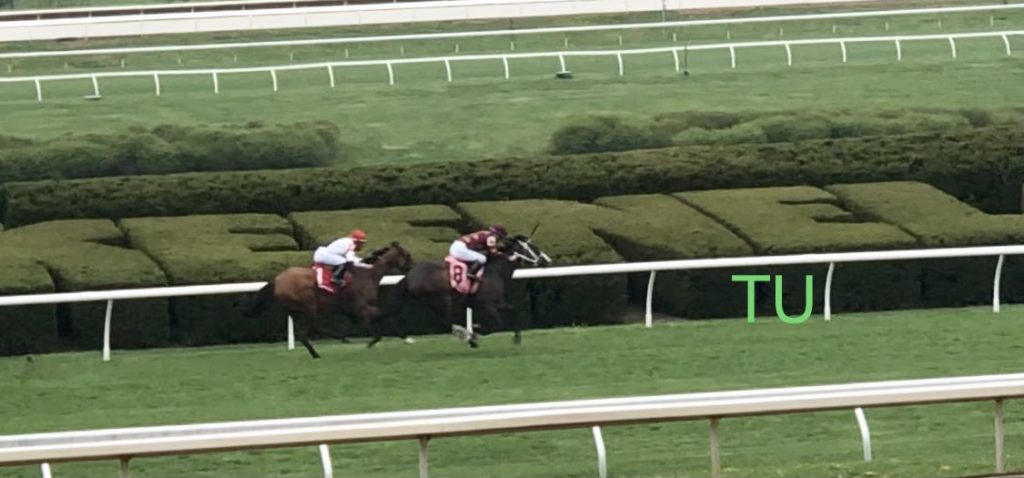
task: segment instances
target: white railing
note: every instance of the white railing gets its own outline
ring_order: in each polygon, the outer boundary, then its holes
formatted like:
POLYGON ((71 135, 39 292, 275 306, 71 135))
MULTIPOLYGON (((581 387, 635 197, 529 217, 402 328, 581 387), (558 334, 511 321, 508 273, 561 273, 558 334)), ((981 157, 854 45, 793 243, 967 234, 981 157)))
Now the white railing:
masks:
MULTIPOLYGON (((339 26, 505 18, 566 16, 574 15, 666 11, 763 6, 851 3, 865 0, 442 0, 362 5, 186 13, 176 13, 0 22, 0 41, 22 41, 183 33, 339 26)), ((944 7, 933 9, 895 10, 886 15, 902 15, 922 13, 951 13, 1021 8, 1019 4, 952 7, 944 7)), ((880 12, 851 12, 842 14, 827 14, 816 18, 848 18, 878 16, 880 12)), ((721 23, 736 23, 736 18, 721 23)))
MULTIPOLYGON (((120 55, 146 53, 202 51, 231 49, 235 50, 256 48, 334 45, 405 41, 525 36, 543 34, 563 34, 602 31, 684 28, 699 26, 730 25, 753 23, 774 23, 851 18, 935 14, 1014 9, 1024 9, 1023 4, 952 7, 816 14, 792 15, 656 22, 515 29, 476 31, 464 31, 433 33, 367 36, 228 43, 86 49, 0 53, 0 59, 13 59, 99 55, 120 55)), ((514 49, 514 42, 510 42, 510 49, 514 49)), ((994 18, 990 17, 990 24, 994 24, 994 18)))
MULTIPOLYGON (((649 273, 645 312, 645 327, 653 327, 653 294, 657 272, 711 269, 816 264, 828 264, 824 294, 824 319, 830 322, 832 280, 836 264, 860 262, 869 262, 998 256, 994 274, 992 306, 995 313, 1000 312, 1000 291, 1001 273, 1006 255, 1024 255, 1024 245, 996 246, 830 253, 697 259, 593 265, 584 265, 516 270, 513 279, 534 279, 611 274, 649 273)), ((131 289, 122 290, 39 294, 0 297, 0 307, 107 301, 104 328, 103 361, 109 361, 111 348, 111 322, 114 301, 225 294, 240 294, 257 292, 266 282, 131 289)), ((380 285, 393 285, 401 281, 402 276, 384 276, 380 285)), ((294 349, 293 325, 289 316, 288 350, 294 349)), ((472 322, 467 319, 467 329, 472 329, 472 322)))
POLYGON ((786 49, 787 66, 793 64, 792 46, 834 44, 840 45, 841 58, 844 63, 848 61, 847 43, 894 42, 896 61, 903 61, 901 42, 947 40, 950 46, 952 58, 957 58, 956 39, 975 38, 1001 38, 1007 55, 1013 54, 1009 37, 1024 35, 1024 30, 1016 31, 984 32, 949 34, 835 38, 776 41, 765 41, 617 50, 570 51, 471 55, 327 62, 256 67, 182 70, 159 70, 116 72, 102 72, 14 77, 0 77, 0 83, 30 83, 35 85, 36 98, 39 103, 43 101, 43 82, 91 79, 94 96, 101 97, 100 78, 152 78, 156 96, 162 95, 160 78, 170 76, 211 76, 213 93, 220 94, 219 75, 235 74, 269 73, 272 91, 277 92, 279 88, 277 73, 283 71, 308 70, 322 69, 326 71, 327 84, 332 88, 336 87, 334 68, 365 66, 385 66, 389 85, 396 84, 394 65, 436 63, 443 65, 447 82, 454 82, 452 66, 454 62, 477 61, 502 61, 504 79, 511 78, 510 59, 557 58, 562 72, 569 68, 565 58, 578 57, 604 57, 613 56, 617 58, 617 74, 622 77, 625 73, 624 57, 632 55, 670 53, 673 59, 675 71, 681 71, 680 52, 715 50, 728 50, 730 54, 730 66, 735 69, 737 65, 737 50, 744 48, 782 46, 786 49))
POLYGON ((406 439, 419 441, 419 477, 428 478, 428 443, 432 438, 592 427, 598 452, 600 477, 604 478, 607 468, 600 427, 664 421, 709 420, 710 477, 721 477, 719 423, 724 418, 837 410, 994 400, 994 468, 997 473, 1005 473, 1004 401, 1024 397, 1024 374, 996 375, 857 383, 849 384, 570 401, 286 419, 0 436, 0 466, 38 464, 48 468, 50 462, 121 459, 122 476, 126 476, 131 458, 291 446, 319 445, 325 476, 333 475, 326 444, 406 439))
POLYGON ((266 8, 270 6, 280 7, 289 5, 293 8, 299 8, 318 3, 325 3, 329 0, 231 0, 229 1, 207 2, 194 1, 158 4, 126 4, 122 6, 79 7, 71 8, 33 9, 22 9, 7 11, 0 11, 0 21, 5 21, 9 19, 22 19, 33 16, 38 20, 44 17, 70 18, 81 17, 96 17, 114 14, 123 14, 127 12, 149 15, 170 11, 180 11, 187 8, 191 11, 213 8, 221 9, 235 7, 240 10, 266 8))

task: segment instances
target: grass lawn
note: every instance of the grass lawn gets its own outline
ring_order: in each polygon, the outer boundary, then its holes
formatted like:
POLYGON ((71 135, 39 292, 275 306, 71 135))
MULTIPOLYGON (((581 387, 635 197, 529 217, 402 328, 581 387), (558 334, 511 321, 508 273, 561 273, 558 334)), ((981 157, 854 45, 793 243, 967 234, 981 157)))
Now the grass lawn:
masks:
MULTIPOLYGON (((705 321, 659 324, 652 331, 636 325, 526 332, 522 347, 512 346, 508 333, 487 337, 481 349, 471 350, 446 337, 427 337, 410 347, 392 339, 369 351, 359 344, 320 343, 323 360, 313 361, 301 350, 286 352, 282 344, 168 350, 116 351, 111 363, 102 363, 97 352, 0 359, 0 376, 6 376, 0 434, 359 412, 704 391, 1024 371, 1024 306, 1009 306, 998 316, 985 308, 837 315, 829 324, 817 317, 801 325, 786 325, 775 319, 705 321)), ((723 420, 721 427, 725 476, 828 477, 928 477, 979 474, 992 470, 991 403, 867 409, 874 446, 874 463, 861 462, 859 435, 852 411, 723 420)), ((438 440, 431 444, 431 467, 436 476, 581 477, 596 474, 595 454, 588 429, 438 440)), ((706 421, 604 428, 612 477, 700 477, 708 474, 706 421)), ((315 447, 266 451, 210 454, 132 461, 133 477, 190 476, 194 477, 317 476, 320 468, 315 447)), ((332 446, 335 473, 341 476, 397 477, 415 474, 415 442, 332 446)), ((1010 401, 1006 409, 1008 468, 1024 470, 1024 401, 1010 401)), ((116 474, 117 462, 54 465, 55 476, 94 477, 116 474)), ((39 476, 37 467, 0 469, 0 476, 39 476)))

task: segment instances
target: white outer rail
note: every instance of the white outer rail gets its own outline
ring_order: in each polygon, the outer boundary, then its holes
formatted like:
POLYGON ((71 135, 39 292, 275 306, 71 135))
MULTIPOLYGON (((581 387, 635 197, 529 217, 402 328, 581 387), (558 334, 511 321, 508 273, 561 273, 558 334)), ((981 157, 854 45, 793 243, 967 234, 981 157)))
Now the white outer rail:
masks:
MULTIPOLYGON (((565 57, 608 56, 620 57, 618 75, 624 74, 621 59, 622 55, 672 53, 677 72, 679 67, 678 55, 679 51, 692 51, 728 49, 730 53, 732 68, 736 68, 736 48, 783 46, 788 50, 794 45, 840 44, 843 48, 843 62, 847 61, 845 43, 891 42, 912 41, 945 40, 949 42, 955 55, 954 39, 971 38, 1001 38, 1006 46, 1007 55, 1011 54, 1008 37, 1024 35, 1024 30, 1010 31, 894 36, 858 37, 767 41, 695 45, 684 47, 677 46, 624 50, 605 50, 488 54, 372 60, 325 62, 255 67, 212 69, 123 71, 12 77, 0 77, 0 83, 34 83, 37 102, 43 102, 42 82, 87 79, 92 81, 97 97, 99 95, 99 78, 121 78, 138 77, 153 78, 156 95, 161 95, 160 76, 183 76, 208 75, 212 77, 214 93, 219 93, 218 75, 250 73, 269 73, 276 91, 276 73, 281 71, 326 69, 331 86, 335 86, 333 68, 359 66, 386 66, 389 85, 395 85, 393 65, 400 64, 441 63, 445 65, 447 81, 452 81, 450 62, 501 60, 504 66, 505 79, 509 78, 508 59, 545 58, 558 58, 563 72, 566 68, 565 57)), ((786 63, 792 64, 791 56, 786 63)))
MULTIPOLYGON (((60 15, 64 18, 81 16, 86 17, 98 17, 107 14, 118 14, 122 12, 137 12, 141 14, 151 15, 169 10, 216 8, 236 7, 240 10, 265 8, 266 5, 274 5, 291 4, 292 8, 300 8, 312 3, 322 3, 328 0, 231 0, 233 1, 206 2, 192 1, 175 3, 153 4, 127 4, 123 6, 87 7, 40 9, 20 9, 0 12, 0 22, 12 17, 60 15)), ((379 0, 389 2, 394 0, 379 0)))
POLYGON ((413 439, 420 441, 420 477, 427 478, 427 444, 430 439, 444 437, 689 420, 711 420, 710 451, 712 477, 720 476, 718 425, 723 418, 874 407, 887 407, 977 401, 995 401, 995 467, 997 472, 1004 472, 1003 427, 1003 404, 1004 400, 1024 397, 1024 374, 996 375, 892 381, 655 396, 570 401, 286 419, 0 436, 0 466, 109 459, 119 459, 125 467, 129 458, 264 448, 413 439))
MULTIPOLYGON (((320 27, 350 25, 388 24, 433 21, 560 16, 594 14, 790 5, 852 3, 866 0, 441 0, 361 5, 209 12, 127 15, 103 17, 13 21, 0 22, 0 41, 24 41, 162 34, 320 27)), ((928 9, 894 10, 886 15, 986 11, 1020 8, 1020 4, 929 8, 928 9)), ((877 16, 878 12, 848 12, 804 17, 815 18, 850 18, 877 16)), ((737 23, 732 19, 718 21, 723 24, 737 23)))
POLYGON ((697 20, 556 27, 454 32, 347 37, 227 43, 86 49, 0 53, 0 59, 101 55, 117 55, 143 53, 200 51, 228 49, 235 50, 242 49, 293 46, 309 46, 343 44, 492 37, 503 37, 559 33, 572 33, 602 31, 655 29, 701 26, 803 21, 857 17, 891 16, 1015 9, 1024 9, 1024 3, 1020 4, 892 10, 822 14, 790 15, 697 20))

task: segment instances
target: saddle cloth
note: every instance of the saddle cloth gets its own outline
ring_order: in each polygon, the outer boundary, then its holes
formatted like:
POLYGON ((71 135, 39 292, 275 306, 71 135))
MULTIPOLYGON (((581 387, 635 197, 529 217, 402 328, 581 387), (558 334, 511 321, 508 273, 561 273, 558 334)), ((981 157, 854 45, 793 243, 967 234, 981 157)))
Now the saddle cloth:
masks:
MULTIPOLYGON (((312 267, 315 273, 317 287, 322 290, 331 294, 336 294, 341 290, 331 280, 334 268, 332 266, 316 263, 312 267)), ((351 275, 349 271, 346 271, 344 275, 344 280, 346 285, 351 283, 351 275)))
MULTIPOLYGON (((448 256, 445 260, 448 264, 448 272, 451 287, 461 294, 468 295, 475 294, 479 288, 480 281, 470 281, 468 273, 468 265, 453 256, 448 256)), ((482 278, 483 272, 482 267, 475 277, 482 278)))

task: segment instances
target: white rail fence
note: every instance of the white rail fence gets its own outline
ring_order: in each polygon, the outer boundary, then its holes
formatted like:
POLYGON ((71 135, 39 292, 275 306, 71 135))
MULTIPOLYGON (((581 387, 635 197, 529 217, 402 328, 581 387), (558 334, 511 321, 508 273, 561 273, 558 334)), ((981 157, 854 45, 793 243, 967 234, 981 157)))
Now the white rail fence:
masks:
MULTIPOLYGON (((865 0, 442 0, 325 7, 287 8, 186 13, 158 13, 85 18, 70 18, 0 22, 0 41, 23 41, 164 34, 277 29, 422 22, 427 21, 468 20, 617 13, 671 11, 762 6, 851 3, 865 0)), ((1020 4, 982 6, 946 7, 940 12, 968 12, 1019 8, 1020 4)), ((851 12, 822 18, 852 18, 860 16, 875 16, 878 12, 851 12)), ((934 9, 915 9, 926 13, 934 9)), ((722 23, 735 23, 731 19, 722 23)), ((897 15, 915 13, 891 13, 897 15)))
POLYGON ((319 446, 325 477, 334 475, 327 445, 390 440, 417 440, 419 444, 419 478, 429 478, 428 444, 432 438, 559 429, 592 428, 597 450, 599 476, 605 478, 608 469, 601 426, 616 426, 655 422, 709 420, 710 477, 721 477, 720 424, 725 418, 839 410, 981 401, 994 401, 994 471, 1005 473, 1004 401, 1024 397, 1024 374, 997 375, 857 383, 848 384, 555 402, 271 420, 0 436, 0 466, 40 464, 45 475, 50 472, 50 463, 113 459, 120 459, 122 476, 127 477, 130 458, 315 445, 319 446))
POLYGON ((269 73, 272 91, 279 91, 278 71, 324 70, 328 85, 334 89, 337 85, 335 68, 369 66, 385 66, 389 85, 396 85, 395 65, 438 63, 443 66, 447 83, 454 81, 452 63, 472 61, 501 61, 504 79, 511 79, 511 59, 558 58, 560 71, 568 70, 567 57, 617 57, 617 75, 625 76, 625 57, 632 55, 671 54, 675 71, 679 72, 681 68, 680 55, 692 51, 729 50, 731 68, 737 68, 737 49, 760 47, 784 47, 786 54, 786 65, 793 66, 793 46, 834 44, 839 46, 842 62, 848 62, 847 44, 893 42, 896 60, 903 61, 902 42, 948 40, 952 59, 957 57, 956 39, 1001 38, 1007 56, 1013 53, 1010 37, 1024 35, 1024 30, 1010 31, 920 35, 834 38, 779 41, 768 41, 680 46, 624 50, 571 51, 468 55, 452 56, 328 62, 257 67, 183 70, 159 70, 116 72, 103 72, 15 77, 0 77, 0 83, 34 83, 37 102, 44 101, 43 82, 78 80, 91 80, 95 97, 101 97, 100 78, 152 78, 155 95, 162 96, 161 77, 184 76, 210 76, 214 94, 220 94, 220 76, 238 74, 269 73))
MULTIPOLYGON (((640 30, 757 23, 777 23, 856 18, 884 17, 1024 9, 1024 3, 1020 4, 929 8, 818 14, 792 15, 656 22, 515 29, 369 36, 267 41, 133 47, 39 51, 0 53, 0 59, 17 59, 101 55, 121 55, 145 53, 206 51, 215 50, 238 50, 258 48, 334 45, 408 41, 422 41, 498 37, 502 38, 546 34, 562 34, 605 31, 640 30)), ((990 15, 990 27, 995 25, 995 17, 990 15)), ((509 49, 514 50, 516 44, 512 41, 509 49)))
MULTIPOLYGON (((653 327, 653 294, 657 272, 816 264, 828 264, 824 290, 824 319, 830 322, 832 313, 831 302, 832 281, 836 264, 848 263, 978 257, 998 257, 994 270, 992 306, 995 313, 1000 311, 1000 284, 1005 255, 1024 255, 1024 245, 899 250, 717 258, 554 267, 539 269, 521 269, 514 272, 513 279, 536 279, 613 274, 649 273, 645 310, 645 327, 653 327)), ((17 296, 0 296, 0 307, 91 302, 107 302, 104 325, 103 360, 109 362, 111 355, 111 324, 114 301, 194 296, 253 293, 265 286, 265 282, 185 286, 23 295, 17 296)), ((384 276, 380 285, 394 285, 401 280, 402 276, 384 276)), ((294 335, 289 317, 288 350, 294 349, 294 335)), ((467 328, 473 327, 470 321, 467 328)))
MULTIPOLYGON (((134 5, 127 3, 121 6, 76 7, 72 8, 32 9, 22 9, 6 11, 0 11, 0 21, 23 20, 27 17, 33 17, 37 20, 52 18, 101 17, 107 15, 120 15, 129 14, 150 15, 169 12, 181 12, 185 10, 192 12, 212 9, 221 10, 232 9, 243 10, 267 8, 282 8, 287 7, 298 8, 327 3, 339 3, 343 0, 243 0, 237 1, 203 2, 195 1, 159 4, 146 4, 134 5)), ((381 2, 393 0, 376 0, 381 2)))

